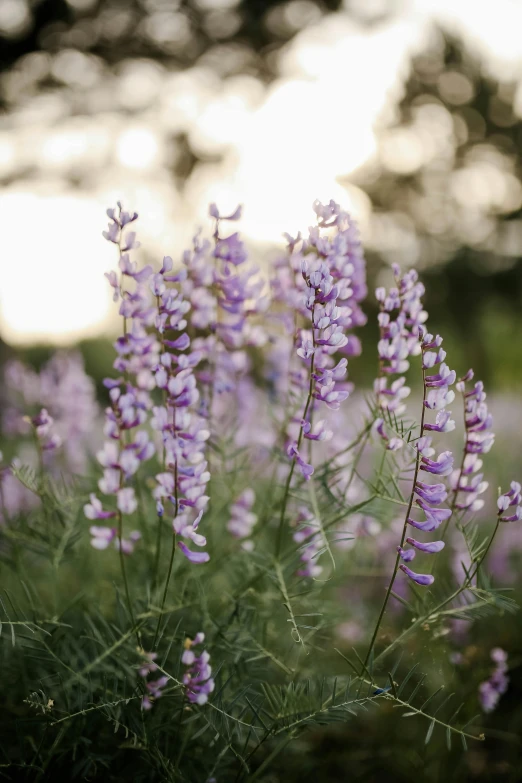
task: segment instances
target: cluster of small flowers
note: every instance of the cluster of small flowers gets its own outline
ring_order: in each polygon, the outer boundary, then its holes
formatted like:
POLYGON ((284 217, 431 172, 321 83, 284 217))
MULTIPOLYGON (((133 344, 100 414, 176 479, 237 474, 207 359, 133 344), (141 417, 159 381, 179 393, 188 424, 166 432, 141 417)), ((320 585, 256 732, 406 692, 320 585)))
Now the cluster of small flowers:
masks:
MULTIPOLYGON (((104 469, 103 478, 97 483, 102 494, 116 497, 117 512, 106 511, 94 493, 84 508, 86 517, 93 520, 133 514, 137 507, 134 488, 124 485, 132 479, 142 463, 156 452, 145 430, 131 431, 145 423, 151 404, 150 392, 155 386, 153 370, 157 363, 158 345, 155 337, 146 331, 154 319, 154 310, 151 306, 145 283, 152 274, 152 269, 149 265, 138 271, 136 262, 130 262, 129 251, 139 246, 134 232, 125 231, 126 227, 137 219, 137 214, 124 211, 119 201, 117 209, 107 209, 110 222, 104 237, 118 246, 120 277, 113 270, 106 275, 114 291, 113 299, 120 302, 119 314, 124 318, 124 334, 115 341, 117 357, 113 367, 124 376, 117 379, 107 379, 103 382, 109 390, 111 404, 105 411, 104 434, 108 439, 96 457, 104 469), (125 287, 128 278, 136 283, 133 292, 125 287), (127 329, 129 319, 132 327, 127 329)), ((91 544, 98 549, 105 549, 116 537, 115 529, 92 526, 90 531, 93 538, 91 544)), ((124 544, 121 540, 121 550, 130 553, 139 534, 135 534, 124 544)))
POLYGON ((491 652, 491 658, 495 664, 495 668, 488 680, 481 683, 479 687, 479 698, 483 711, 487 713, 493 711, 497 705, 501 695, 507 691, 509 683, 509 679, 507 675, 508 668, 507 663, 507 653, 500 648, 494 648, 491 652))
POLYGON ((148 675, 158 670, 158 665, 154 662, 157 658, 157 653, 148 653, 141 651, 145 660, 142 664, 139 670, 139 674, 145 681, 146 692, 142 698, 141 706, 143 710, 149 710, 153 707, 154 701, 162 696, 162 693, 169 680, 168 676, 164 675, 156 680, 147 680, 148 675))
POLYGON ((297 528, 293 535, 294 541, 300 545, 300 559, 303 564, 297 572, 298 576, 310 578, 316 578, 322 573, 323 569, 317 562, 317 558, 319 554, 324 548, 324 543, 322 534, 315 518, 306 507, 301 507, 298 512, 298 515, 295 523, 297 528))
MULTIPOLYGON (((376 288, 376 297, 380 305, 378 320, 380 331, 380 338, 378 343, 379 375, 373 384, 379 409, 389 411, 398 416, 405 411, 404 399, 410 395, 410 388, 405 385, 405 377, 400 377, 388 386, 388 376, 394 374, 403 375, 409 368, 408 357, 420 354, 419 335, 419 328, 426 322, 427 314, 423 307, 421 299, 425 290, 423 284, 418 281, 418 273, 413 269, 402 275, 398 265, 393 263, 392 268, 397 287, 391 288, 388 293, 384 287, 376 288)), ((388 439, 382 426, 378 421, 378 432, 386 443, 387 449, 396 450, 399 446, 395 439, 388 439)))
POLYGON ((30 430, 31 410, 44 408, 54 421, 53 432, 61 440, 63 460, 60 465, 61 472, 80 472, 84 470, 89 456, 94 450, 92 435, 93 423, 99 414, 94 383, 85 372, 83 360, 79 353, 67 353, 59 351, 37 372, 16 359, 6 363, 3 386, 5 397, 2 414, 2 428, 5 435, 24 435, 30 430))
POLYGON ((209 664, 210 656, 208 652, 204 650, 197 656, 192 648, 203 643, 205 637, 204 633, 198 632, 193 640, 187 638, 185 642, 185 649, 182 655, 182 663, 188 667, 183 676, 183 683, 186 687, 186 695, 188 700, 192 703, 202 705, 206 703, 210 694, 215 689, 215 682, 211 676, 212 670, 209 664))
POLYGON ((266 341, 266 333, 262 327, 251 322, 251 316, 266 310, 269 303, 268 297, 262 295, 264 284, 257 267, 251 265, 245 270, 239 270, 248 259, 247 251, 237 232, 225 237, 220 236, 220 225, 222 221, 238 221, 242 211, 240 206, 232 214, 224 216, 220 214, 215 204, 210 204, 209 215, 216 220, 214 235, 214 248, 209 240, 201 240, 200 231, 194 236, 192 250, 185 251, 183 259, 187 273, 183 286, 183 292, 192 305, 190 324, 195 329, 210 329, 211 335, 196 339, 195 344, 213 369, 199 372, 198 378, 201 382, 213 387, 218 394, 236 389, 236 377, 247 367, 247 358, 242 349, 247 346, 262 346, 266 341))
POLYGON ((499 497, 497 501, 498 515, 501 522, 512 522, 522 520, 522 491, 521 484, 515 481, 512 481, 510 486, 510 490, 499 497), (505 512, 511 507, 516 507, 513 513, 505 516, 505 512))
MULTIPOLYGON (((443 361, 446 355, 442 346, 442 337, 429 334, 421 325, 420 329, 420 343, 424 384, 424 408, 437 412, 435 422, 423 422, 419 439, 415 445, 418 452, 417 463, 420 470, 441 477, 449 476, 453 469, 453 455, 451 451, 443 451, 436 459, 432 459, 435 452, 431 445, 433 436, 424 434, 425 430, 442 434, 451 431, 455 428, 455 424, 445 406, 454 400, 454 392, 448 388, 455 383, 456 374, 443 361), (438 373, 426 376, 426 370, 432 369, 440 364, 438 373)), ((417 529, 427 532, 434 531, 451 517, 452 509, 437 507, 446 501, 448 493, 444 483, 430 484, 418 480, 417 473, 413 490, 416 504, 423 512, 425 519, 420 522, 408 517, 408 523, 417 529)), ((409 537, 405 540, 416 549, 431 554, 440 552, 445 546, 443 541, 421 543, 409 537)), ((431 585, 435 578, 429 574, 417 574, 401 563, 400 568, 419 585, 431 585)), ((399 554, 404 561, 409 562, 415 555, 415 550, 398 548, 399 554)))
MULTIPOLYGON (((168 470, 156 475, 157 485, 153 493, 157 503, 157 511, 160 518, 164 513, 163 501, 167 499, 172 504, 174 511, 173 527, 175 533, 201 547, 206 545, 206 538, 196 531, 209 499, 205 492, 210 476, 204 454, 205 444, 210 434, 203 419, 195 410, 199 397, 194 370, 202 358, 201 350, 185 353, 192 343, 185 331, 190 304, 176 289, 167 288, 167 282, 179 282, 185 271, 178 275, 171 275, 172 259, 165 257, 160 271, 151 278, 151 289, 156 298, 158 307, 155 324, 161 342, 161 350, 155 370, 155 385, 165 393, 165 405, 153 407, 152 428, 162 434, 165 464, 168 470), (181 332, 176 339, 165 339, 166 330, 181 332), (196 519, 189 520, 190 510, 196 511, 196 519)), ((192 563, 204 563, 210 559, 207 552, 194 552, 182 541, 178 541, 178 547, 192 563)))
POLYGON ((258 519, 257 515, 251 511, 255 502, 255 493, 251 488, 247 488, 238 496, 230 508, 230 519, 227 524, 227 529, 234 538, 243 539, 242 546, 246 551, 252 551, 254 546, 253 541, 248 540, 252 534, 253 529, 258 519))
MULTIPOLYGON (((296 461, 305 479, 309 479, 314 469, 298 453, 302 437, 312 440, 328 440, 332 434, 321 420, 312 430, 311 419, 315 401, 324 403, 330 410, 338 410, 341 404, 349 395, 349 386, 340 389, 336 386, 346 377, 348 360, 345 356, 336 363, 332 356, 338 352, 351 356, 360 352, 360 344, 356 338, 346 334, 347 330, 366 322, 358 303, 366 293, 364 259, 356 227, 352 219, 332 200, 327 206, 315 201, 314 207, 318 220, 317 226, 310 228, 308 240, 289 238, 289 257, 285 265, 278 263, 272 286, 275 298, 292 306, 311 323, 309 327, 298 329, 296 337, 298 356, 307 364, 310 381, 311 404, 307 405, 300 426, 300 433, 297 440, 290 443, 287 450, 288 456, 296 461), (284 289, 287 282, 293 282, 299 294, 284 289), (332 237, 321 234, 321 229, 337 229, 332 237), (300 281, 296 270, 300 270, 300 281)), ((304 378, 301 374, 295 377, 298 382, 304 378)))
POLYGON ((490 431, 492 426, 492 417, 488 410, 483 384, 481 381, 476 382, 472 390, 467 392, 465 388, 466 382, 472 380, 474 372, 470 369, 464 377, 460 379, 456 385, 457 390, 464 395, 465 427, 465 442, 463 462, 460 470, 455 470, 451 477, 451 486, 455 494, 455 507, 461 511, 474 513, 483 507, 484 501, 479 496, 485 492, 488 487, 488 482, 482 480, 484 475, 478 472, 482 466, 481 456, 490 450, 494 441, 494 434, 490 431))

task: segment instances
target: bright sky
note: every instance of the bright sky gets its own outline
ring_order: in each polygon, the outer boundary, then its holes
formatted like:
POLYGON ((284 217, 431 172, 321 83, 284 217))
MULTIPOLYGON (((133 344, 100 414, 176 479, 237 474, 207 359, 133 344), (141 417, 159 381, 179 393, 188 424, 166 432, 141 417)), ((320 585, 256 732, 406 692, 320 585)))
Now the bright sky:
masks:
POLYGON ((250 239, 262 243, 279 242, 282 232, 306 228, 310 220, 313 199, 339 199, 359 217, 364 234, 369 212, 368 198, 358 189, 340 187, 338 178, 355 170, 375 153, 374 123, 393 120, 393 105, 408 74, 410 55, 426 46, 435 19, 465 35, 496 75, 522 79, 522 57, 518 34, 522 28, 522 1, 508 0, 405 0, 402 12, 384 26, 367 31, 356 25, 343 13, 332 14, 300 33, 287 47, 280 61, 280 78, 266 90, 253 76, 231 77, 224 82, 207 68, 198 67, 173 75, 152 63, 129 63, 118 79, 120 100, 139 108, 131 118, 99 97, 102 108, 96 115, 70 118, 53 96, 35 96, 0 133, 0 171, 23 164, 38 169, 40 178, 12 184, 0 193, 0 329, 3 339, 14 344, 47 341, 65 343, 106 331, 114 312, 104 273, 114 265, 116 252, 100 237, 105 224, 105 209, 119 198, 140 213, 139 237, 152 256, 178 255, 198 223, 205 224, 208 201, 216 201, 225 209, 243 202, 245 210, 241 228, 250 239), (191 143, 204 152, 224 154, 223 163, 207 163, 188 180, 182 201, 164 166, 172 154, 167 135, 183 129, 190 134, 191 143), (64 185, 63 174, 75 166, 92 173, 85 190, 72 190, 64 185))

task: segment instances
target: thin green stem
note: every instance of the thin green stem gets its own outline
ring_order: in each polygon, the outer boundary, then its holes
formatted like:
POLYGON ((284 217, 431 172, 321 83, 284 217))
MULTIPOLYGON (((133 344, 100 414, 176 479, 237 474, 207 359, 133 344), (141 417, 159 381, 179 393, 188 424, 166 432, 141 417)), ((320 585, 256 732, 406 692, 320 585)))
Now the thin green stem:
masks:
MULTIPOLYGON (((399 569, 400 557, 399 551, 396 557, 392 575, 370 643, 364 662, 364 667, 368 664, 386 609, 393 587, 396 576, 399 569)), ((415 467, 411 491, 406 513, 401 537, 400 546, 402 549, 406 536, 408 521, 413 503, 415 487, 417 480, 420 464, 421 453, 417 448, 417 454, 415 463, 415 467)), ((420 437, 423 438, 425 415, 426 386, 425 379, 425 371, 423 368, 423 393, 422 408, 420 426, 420 437)))
POLYGON ((173 568, 174 559, 176 550, 177 537, 174 532, 172 540, 172 544, 168 570, 163 593, 161 605, 161 611, 159 615, 152 648, 154 651, 156 644, 160 629, 163 612, 166 601, 167 594, 173 568))
POLYGON ((127 605, 133 629, 135 629, 138 643, 141 647, 140 635, 136 625, 129 588, 125 564, 125 557, 122 544, 123 534, 123 517, 122 512, 118 510, 118 544, 120 565, 125 592, 127 605))
POLYGON ((497 518, 496 524, 487 546, 480 558, 476 563, 474 571, 468 575, 462 585, 449 596, 432 609, 416 620, 406 629, 381 653, 376 657, 375 662, 378 662, 388 655, 418 628, 423 626, 427 621, 436 616, 450 603, 469 588, 473 580, 478 574, 479 570, 485 559, 497 534, 500 523, 500 514, 497 518))
MULTIPOLYGON (((152 649, 155 650, 156 643, 158 638, 169 586, 172 573, 177 541, 177 537, 175 531, 173 533, 171 551, 168 569, 166 577, 158 621, 153 642, 152 649)), ((174 461, 174 490, 175 508, 173 524, 178 516, 179 507, 178 484, 178 462, 176 457, 174 461)), ((173 411, 173 436, 176 437, 176 409, 174 406, 173 411)))
MULTIPOLYGON (((285 517, 291 482, 293 477, 296 462, 294 456, 285 485, 283 498, 280 515, 278 532, 276 540, 276 559, 279 559, 281 551, 285 517)), ((314 381, 315 352, 311 358, 308 396, 306 402, 303 414, 303 421, 306 421, 307 414, 313 399, 314 381)), ((296 448, 299 452, 304 434, 303 426, 301 424, 296 448)), ((315 334, 312 328, 314 348, 315 348, 315 334)), ((314 311, 312 307, 312 324, 314 311)))

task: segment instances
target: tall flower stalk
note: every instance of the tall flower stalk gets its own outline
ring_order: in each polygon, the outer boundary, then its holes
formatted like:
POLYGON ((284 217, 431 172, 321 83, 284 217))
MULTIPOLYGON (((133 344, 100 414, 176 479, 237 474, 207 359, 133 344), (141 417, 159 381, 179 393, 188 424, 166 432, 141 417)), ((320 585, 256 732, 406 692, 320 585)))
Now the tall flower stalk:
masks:
POLYGON ((97 483, 102 494, 115 497, 116 509, 106 509, 95 494, 91 494, 90 501, 83 510, 89 520, 105 520, 116 517, 117 527, 91 526, 92 544, 97 550, 106 549, 112 539, 118 550, 128 609, 134 627, 135 623, 125 564, 125 555, 132 552, 134 542, 140 537, 138 532, 133 533, 128 541, 123 537, 124 517, 137 511, 137 503, 134 488, 130 485, 142 462, 150 458, 155 450, 145 430, 134 431, 145 423, 151 405, 150 390, 154 387, 152 369, 156 360, 157 346, 154 336, 149 335, 147 331, 152 315, 145 283, 152 273, 152 268, 147 266, 138 271, 137 264, 130 260, 129 252, 139 246, 135 232, 126 230, 138 217, 137 213, 126 212, 119 201, 117 208, 106 210, 111 223, 103 236, 118 247, 119 259, 118 264, 120 275, 113 271, 106 274, 113 291, 113 299, 120 302, 119 312, 123 319, 123 333, 114 343, 117 354, 113 367, 122 374, 118 379, 105 379, 104 384, 109 389, 110 405, 106 408, 104 433, 108 440, 96 456, 103 469, 103 478, 97 483))
POLYGON ((280 555, 289 493, 296 465, 307 482, 315 470, 300 452, 304 438, 310 441, 310 447, 314 440, 327 440, 332 434, 321 421, 314 426, 313 415, 316 403, 322 403, 332 410, 338 410, 341 404, 349 395, 349 388, 335 388, 346 376, 348 362, 346 356, 335 362, 334 355, 341 352, 350 355, 360 352, 357 338, 347 335, 347 330, 366 321, 357 304, 366 293, 364 260, 356 227, 350 217, 335 202, 331 201, 326 206, 316 201, 313 208, 317 216, 317 226, 310 229, 307 240, 289 238, 289 257, 285 265, 278 264, 273 289, 277 300, 285 302, 305 320, 305 326, 296 330, 296 354, 305 364, 307 393, 302 414, 298 420, 298 436, 290 441, 286 452, 292 461, 284 488, 276 544, 276 558, 280 555), (293 279, 295 287, 288 289, 286 282, 293 279), (331 237, 321 231, 336 230, 331 237))
MULTIPOLYGON (((420 586, 430 586, 434 580, 433 575, 418 573, 405 564, 414 560, 417 551, 435 555, 444 548, 444 541, 421 542, 407 535, 408 525, 427 533, 432 532, 451 517, 452 509, 440 507, 449 494, 444 483, 426 483, 418 478, 421 471, 440 477, 450 476, 453 468, 453 454, 449 451, 441 452, 435 460, 431 433, 443 434, 454 429, 455 424, 446 408, 454 400, 454 392, 448 388, 455 383, 455 374, 444 362, 446 354, 442 347, 442 338, 428 333, 422 323, 426 316, 420 300, 424 288, 416 286, 416 273, 407 273, 401 278, 397 266, 394 271, 398 286, 387 295, 384 289, 378 289, 376 293, 381 304, 380 327, 388 330, 382 336, 379 344, 380 376, 376 384, 378 403, 381 408, 388 402, 387 397, 382 402, 380 396, 386 391, 385 374, 390 372, 401 373, 408 368, 407 356, 422 353, 423 394, 419 436, 414 445, 415 453, 412 485, 393 571, 363 665, 369 661, 399 569, 420 586), (428 411, 435 411, 435 420, 430 422, 425 419, 428 411), (424 518, 419 520, 412 516, 414 509, 420 510, 424 518), (395 309, 399 311, 395 321, 389 317, 395 309), (438 366, 438 373, 426 374, 438 366)), ((383 420, 378 420, 378 430, 390 449, 390 442, 384 430, 383 420)))
MULTIPOLYGON (((164 404, 153 408, 152 426, 162 437, 164 471, 156 475, 157 486, 154 490, 159 525, 165 513, 165 503, 169 504, 172 516, 172 544, 160 608, 163 612, 171 578, 176 548, 192 563, 206 563, 209 559, 209 553, 194 551, 187 546, 188 542, 204 548, 207 540, 197 530, 209 498, 204 492, 210 477, 204 452, 209 433, 204 420, 196 411, 199 397, 194 370, 201 359, 201 351, 187 352, 190 346, 190 338, 186 332, 187 322, 186 316, 191 306, 176 288, 168 287, 167 283, 179 283, 185 273, 172 274, 173 260, 165 256, 161 269, 151 279, 150 286, 158 304, 154 323, 161 347, 155 371, 155 385, 164 393, 164 404)), ((153 648, 162 622, 160 613, 153 648)), ((159 561, 159 542, 156 560, 159 561)))

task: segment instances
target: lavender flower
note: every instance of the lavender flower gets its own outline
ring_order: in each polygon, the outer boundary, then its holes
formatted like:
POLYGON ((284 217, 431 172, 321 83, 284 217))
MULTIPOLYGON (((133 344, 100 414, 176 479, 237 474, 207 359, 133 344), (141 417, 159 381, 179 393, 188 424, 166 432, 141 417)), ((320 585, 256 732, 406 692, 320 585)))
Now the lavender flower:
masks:
POLYGON ((434 581, 434 577, 430 575, 416 573, 403 564, 400 564, 399 567, 408 577, 421 586, 430 586, 434 581))
POLYGON ((392 268, 397 287, 391 288, 388 293, 384 287, 376 289, 376 297, 381 306, 378 320, 380 331, 380 339, 378 344, 379 366, 379 375, 373 385, 378 407, 382 410, 388 410, 396 415, 403 413, 405 409, 403 401, 410 394, 410 389, 406 386, 404 377, 399 378, 391 383, 389 389, 387 376, 394 374, 403 375, 409 367, 409 357, 420 354, 420 348, 418 336, 420 326, 425 322, 427 315, 423 308, 421 299, 425 290, 423 284, 418 282, 417 271, 411 270, 402 276, 398 265, 394 264, 392 268))
POLYGON ((47 410, 43 408, 38 415, 32 418, 31 421, 39 447, 44 451, 51 451, 57 448, 61 445, 61 438, 53 431, 54 427, 54 419, 49 415, 47 410))
MULTIPOLYGON (((151 287, 157 301, 155 324, 161 347, 157 363, 154 369, 156 386, 164 391, 164 405, 153 407, 152 427, 161 434, 166 471, 156 475, 157 486, 154 491, 155 499, 163 504, 163 499, 167 499, 173 506, 173 528, 175 533, 201 547, 206 545, 206 539, 196 531, 209 498, 205 492, 210 476, 204 456, 205 444, 210 434, 203 417, 198 414, 197 407, 200 397, 194 372, 203 355, 198 350, 185 353, 191 346, 190 339, 185 331, 190 304, 177 289, 167 287, 168 283, 179 282, 180 276, 171 274, 172 260, 166 257, 160 270, 151 280, 151 287), (179 335, 174 339, 169 339, 164 335, 169 332, 179 335), (195 512, 195 518, 189 521, 190 511, 195 512)), ((178 544, 180 550, 190 562, 198 563, 208 562, 208 553, 195 553, 181 540, 178 544)))
MULTIPOLYGON (((120 541, 116 528, 111 528, 103 526, 91 526, 89 530, 91 537, 91 545, 98 550, 105 550, 112 542, 118 552, 120 549, 120 541)), ((132 531, 127 539, 121 538, 121 550, 124 554, 129 555, 133 553, 134 549, 134 544, 141 539, 141 533, 138 531, 132 531)))
MULTIPOLYGON (((119 313, 123 318, 123 334, 114 344, 117 356, 113 366, 123 377, 105 380, 111 403, 105 412, 104 434, 108 439, 96 456, 104 471, 98 485, 103 494, 115 497, 119 526, 118 533, 109 528, 91 527, 93 547, 104 550, 117 534, 115 545, 124 555, 132 553, 135 541, 139 539, 139 533, 133 532, 128 540, 122 536, 122 517, 133 513, 138 508, 133 487, 125 486, 139 469, 140 465, 154 454, 155 449, 144 430, 132 431, 145 423, 148 411, 152 406, 150 391, 154 386, 153 369, 157 363, 158 345, 154 336, 146 333, 153 320, 154 311, 150 304, 145 282, 153 272, 149 265, 140 270, 130 259, 129 251, 139 246, 135 233, 126 231, 126 227, 137 219, 137 214, 124 211, 119 201, 116 209, 107 209, 107 215, 111 221, 104 237, 118 246, 120 277, 113 271, 106 275, 114 291, 114 301, 120 301, 119 313)), ((101 501, 91 495, 91 502, 83 508, 88 519, 106 519, 113 515, 113 511, 104 511, 101 501)))
MULTIPOLYGON (((258 518, 257 515, 252 512, 252 508, 255 502, 255 493, 251 488, 247 488, 238 496, 230 508, 230 519, 227 524, 227 529, 235 538, 242 539, 248 539, 251 535, 258 518)), ((243 546, 249 542, 244 541, 243 546)), ((249 545, 247 549, 252 549, 249 545)))
POLYGON ((213 692, 215 685, 214 681, 211 676, 212 670, 209 664, 210 656, 208 652, 204 650, 197 656, 192 648, 201 644, 205 640, 205 635, 200 631, 193 640, 187 638, 185 642, 185 648, 181 659, 183 664, 188 667, 183 676, 183 683, 186 687, 186 695, 188 700, 192 703, 200 705, 204 705, 208 700, 209 695, 213 692))
POLYGON ((164 675, 157 679, 147 681, 148 675, 156 671, 158 667, 154 661, 157 659, 157 653, 147 653, 142 649, 141 653, 143 656, 144 660, 139 669, 139 674, 145 681, 145 686, 146 692, 142 698, 141 705, 142 709, 147 711, 152 709, 155 701, 162 696, 162 693, 169 680, 168 676, 164 675))
MULTIPOLYGON (((431 437, 425 432, 444 433, 454 430, 455 424, 445 407, 454 400, 454 393, 449 387, 455 383, 455 374, 444 361, 446 354, 442 346, 442 337, 429 334, 424 326, 427 316, 422 304, 424 286, 420 283, 416 272, 412 270, 402 275, 398 265, 393 265, 396 287, 387 292, 385 288, 377 288, 376 295, 381 311, 379 315, 380 339, 378 344, 379 364, 379 375, 374 384, 378 409, 400 415, 405 409, 403 401, 410 393, 403 376, 387 387, 387 375, 398 374, 402 376, 409 367, 409 357, 421 354, 424 392, 420 435, 415 445, 417 453, 414 465, 414 480, 395 567, 399 567, 408 577, 420 585, 429 586, 434 582, 433 576, 415 573, 399 561, 409 562, 415 557, 415 549, 432 555, 439 552, 445 547, 442 541, 424 543, 406 537, 406 524, 426 532, 432 532, 451 517, 452 509, 437 507, 447 499, 445 484, 431 484, 418 480, 419 470, 437 476, 448 476, 453 470, 453 454, 449 451, 441 452, 436 459, 431 437), (420 520, 410 516, 414 504, 425 516, 420 520), (426 420, 426 413, 431 410, 437 411, 434 423, 426 420), (428 375, 427 371, 438 366, 438 371, 428 375), (414 549, 404 549, 404 542, 411 544, 414 549)), ((379 435, 387 450, 396 451, 402 447, 402 438, 389 438, 383 417, 378 417, 373 428, 379 435)))
POLYGON ((507 691, 509 683, 509 679, 507 675, 508 668, 507 663, 507 653, 500 648, 494 648, 491 652, 491 658, 496 665, 488 680, 481 683, 479 687, 479 698, 483 711, 487 713, 493 711, 496 707, 501 696, 507 691))
POLYGON ((494 435, 491 431, 492 423, 492 417, 487 408, 486 397, 482 382, 476 382, 472 390, 466 392, 466 382, 473 379, 473 371, 469 370, 464 377, 460 379, 456 386, 457 390, 463 394, 464 402, 465 443, 463 456, 460 468, 452 473, 451 484, 454 494, 454 507, 463 512, 473 513, 483 508, 484 502, 479 496, 485 492, 488 487, 488 482, 482 480, 484 475, 478 472, 482 465, 481 455, 489 451, 494 441, 494 435))
POLYGON ((316 519, 304 506, 300 508, 295 524, 297 528, 293 535, 294 541, 300 545, 300 559, 303 565, 297 572, 298 576, 309 578, 317 578, 322 573, 323 569, 317 562, 317 558, 319 553, 324 547, 323 537, 316 519))
POLYGON ((53 420, 52 433, 62 442, 59 451, 55 448, 45 450, 44 459, 46 469, 59 469, 62 476, 70 472, 79 473, 85 469, 88 459, 94 448, 93 422, 99 414, 94 383, 85 373, 81 354, 57 351, 38 373, 17 360, 12 360, 6 364, 4 376, 5 397, 2 414, 2 427, 5 435, 25 435, 30 429, 30 419, 37 410, 44 408, 53 420), (25 415, 31 410, 29 418, 25 415))
POLYGON ((498 515, 500 522, 510 522, 522 520, 522 503, 521 484, 517 482, 511 482, 510 490, 499 497, 497 501, 498 515), (514 513, 506 515, 504 514, 511 507, 515 507, 514 513))
POLYGON ((276 267, 273 289, 276 299, 284 301, 305 319, 305 327, 297 330, 297 354, 308 368, 309 392, 297 439, 291 443, 286 452, 298 465, 305 479, 309 479, 314 469, 300 455, 302 438, 325 439, 332 436, 330 431, 323 429, 319 438, 314 436, 311 421, 316 401, 324 404, 332 410, 337 410, 350 393, 350 387, 345 384, 340 389, 339 384, 345 380, 348 360, 344 357, 336 363, 332 356, 337 353, 354 354, 360 351, 359 343, 347 334, 347 330, 365 322, 365 318, 357 304, 366 293, 364 261, 355 224, 333 200, 327 206, 315 201, 314 206, 318 221, 317 227, 310 229, 308 239, 301 241, 289 239, 289 258, 276 267), (335 228, 336 232, 331 238, 321 233, 321 229, 335 228), (295 290, 285 289, 289 281, 295 290))

